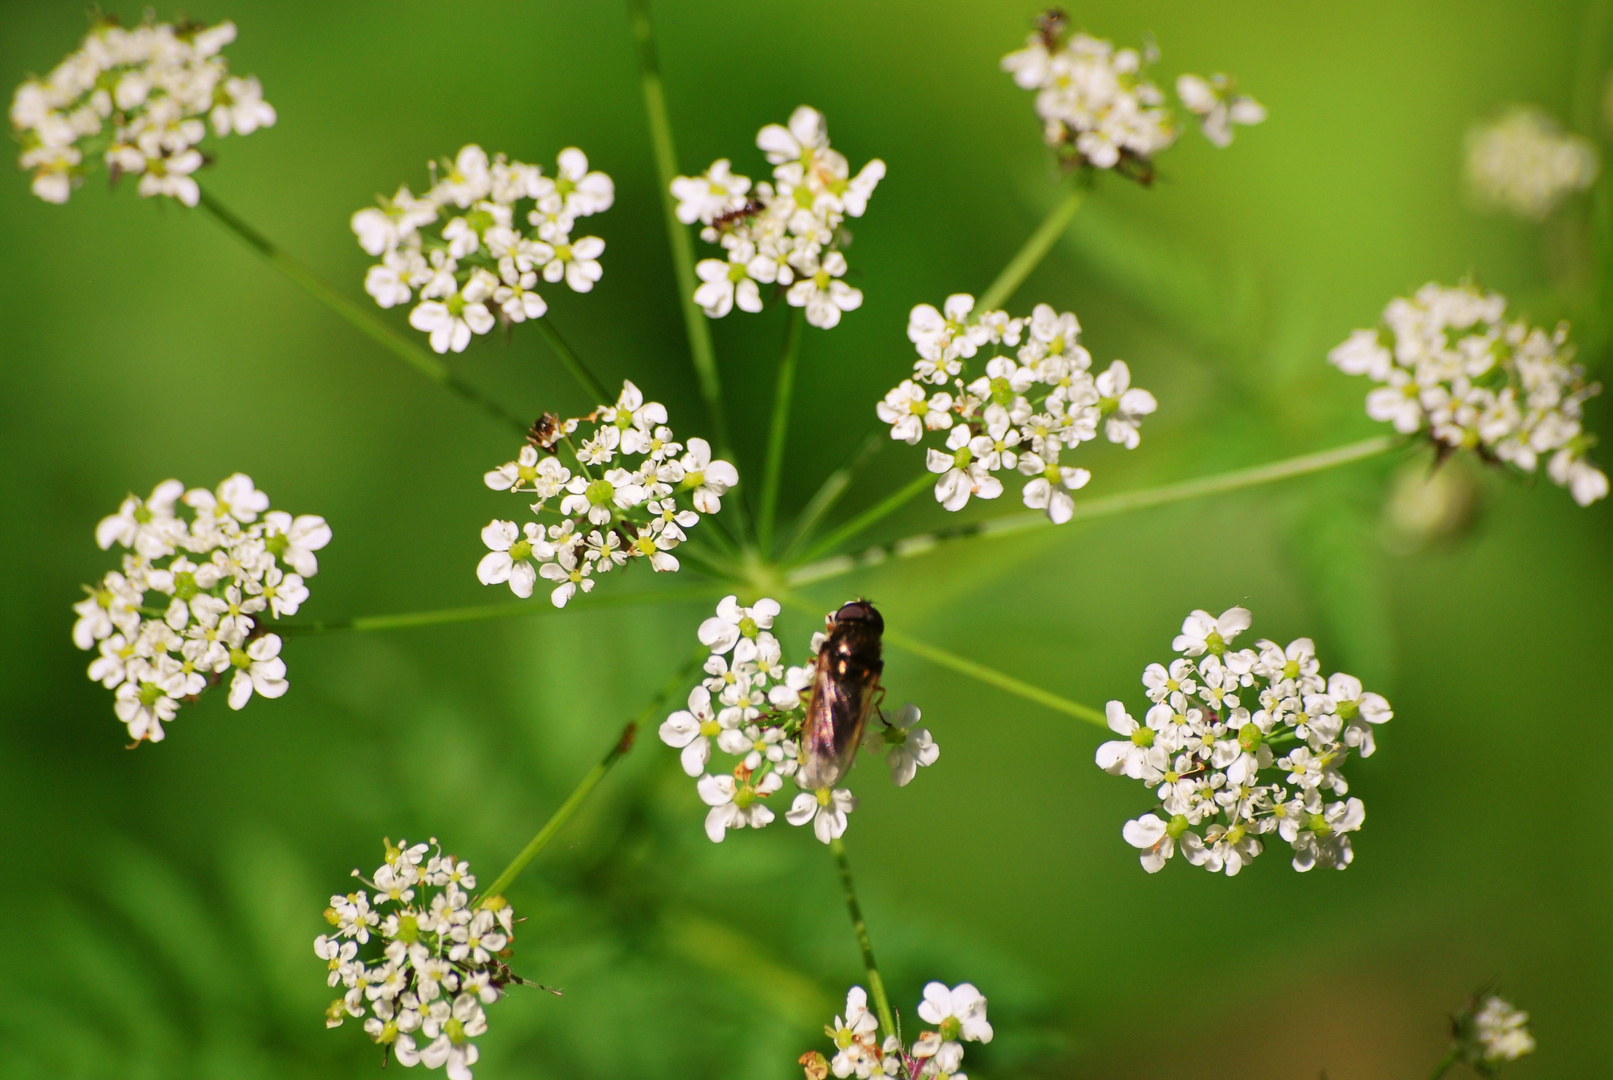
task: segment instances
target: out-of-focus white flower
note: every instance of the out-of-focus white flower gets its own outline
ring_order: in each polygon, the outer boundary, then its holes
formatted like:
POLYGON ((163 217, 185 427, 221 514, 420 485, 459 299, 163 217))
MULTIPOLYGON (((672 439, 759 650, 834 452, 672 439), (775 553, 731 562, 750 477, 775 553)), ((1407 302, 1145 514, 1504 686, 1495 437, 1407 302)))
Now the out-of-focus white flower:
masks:
POLYGON ((705 259, 696 266, 701 282, 693 298, 709 317, 720 318, 736 307, 751 313, 764 309, 761 285, 778 285, 791 306, 802 307, 808 324, 826 329, 837 325, 843 313, 861 306, 862 292, 842 280, 847 268, 841 248, 850 240, 842 225, 847 217, 860 217, 886 168, 875 158, 854 176, 845 157, 830 147, 823 115, 803 105, 790 116, 788 125, 767 125, 756 139, 773 167, 773 181, 753 184, 750 178, 733 173, 730 159, 718 159, 700 176, 679 176, 670 183, 680 222, 702 225, 701 238, 726 249, 726 259, 705 259))
POLYGON ((1253 126, 1264 122, 1267 116, 1265 108, 1252 98, 1236 92, 1234 81, 1224 74, 1215 74, 1206 79, 1197 75, 1185 74, 1178 78, 1176 86, 1178 96, 1185 108, 1198 117, 1205 137, 1215 146, 1224 148, 1233 142, 1233 125, 1253 126))
POLYGON ((1402 435, 1423 434, 1444 454, 1471 449, 1487 461, 1506 465, 1533 475, 1544 458, 1547 475, 1584 507, 1608 495, 1608 478, 1587 456, 1596 439, 1583 429, 1583 402, 1600 392, 1600 385, 1586 381, 1583 366, 1576 364, 1566 322, 1550 331, 1505 317, 1506 298, 1466 284, 1450 289, 1431 282, 1410 298, 1398 298, 1387 305, 1380 330, 1358 330, 1330 353, 1329 360, 1347 374, 1363 374, 1381 384, 1367 395, 1368 416, 1392 424, 1402 435))
POLYGON ((310 595, 305 580, 318 574, 317 552, 327 546, 333 533, 323 517, 269 510, 270 500, 247 475, 237 472, 212 489, 187 489, 177 480, 165 480, 144 500, 131 495, 95 528, 97 544, 105 550, 115 544, 125 549, 119 571, 111 571, 76 605, 73 638, 79 648, 100 653, 88 668, 89 678, 115 691, 114 711, 134 741, 161 741, 180 707, 230 675, 228 701, 232 709, 242 708, 253 697, 278 698, 288 690, 280 636, 264 632, 263 619, 295 614, 310 595), (186 520, 182 507, 195 515, 186 520))
POLYGON ((1590 187, 1599 172, 1599 157, 1593 143, 1581 136, 1563 131, 1553 116, 1538 107, 1512 105, 1493 119, 1470 128, 1466 143, 1466 179, 1473 194, 1484 208, 1500 208, 1530 220, 1544 220, 1567 196, 1590 187))
POLYGON ((1458 1028, 1465 1041, 1465 1055, 1469 1060, 1487 1067, 1515 1061, 1535 1050, 1536 1042, 1529 1028, 1529 1013, 1517 1009, 1509 1002, 1493 994, 1485 997, 1475 1010, 1471 1008, 1458 1024, 1458 1028))
POLYGON ((231 77, 220 51, 237 35, 233 24, 159 23, 149 16, 138 26, 126 28, 109 18, 98 19, 80 46, 43 78, 26 80, 14 94, 9 116, 22 149, 19 165, 33 172, 32 191, 46 202, 65 203, 90 169, 90 155, 116 175, 139 175, 138 190, 143 197, 170 196, 191 207, 199 203, 200 191, 193 174, 206 160, 195 147, 205 138, 209 119, 217 136, 246 135, 276 122, 276 111, 264 100, 258 79, 231 77))

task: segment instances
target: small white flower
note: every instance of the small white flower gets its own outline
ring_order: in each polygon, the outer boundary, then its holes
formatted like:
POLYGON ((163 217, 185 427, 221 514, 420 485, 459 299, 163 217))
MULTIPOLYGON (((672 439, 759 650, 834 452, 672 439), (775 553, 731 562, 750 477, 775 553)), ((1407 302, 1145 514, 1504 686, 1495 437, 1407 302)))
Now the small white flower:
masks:
POLYGON ((847 826, 847 816, 857 808, 858 800, 849 790, 824 788, 813 792, 803 791, 796 796, 785 816, 790 825, 801 826, 810 822, 818 839, 825 844, 843 835, 847 826))
POLYGON ((704 514, 715 514, 721 511, 721 496, 739 482, 738 472, 733 465, 721 459, 712 460, 710 445, 703 439, 696 437, 688 440, 686 452, 680 460, 682 488, 691 491, 695 509, 704 514))
POLYGON ((1473 1036, 1477 1043, 1478 1057, 1490 1065, 1514 1061, 1534 1051, 1536 1043, 1528 1027, 1529 1015, 1498 996, 1489 995, 1471 1017, 1471 1027, 1473 1036))
POLYGON ((939 758, 939 748, 927 728, 916 726, 922 715, 918 707, 908 703, 881 730, 869 732, 864 738, 864 747, 874 753, 885 752, 893 783, 900 788, 912 781, 918 768, 933 765, 939 758))
POLYGON ((971 983, 963 983, 949 990, 942 982, 929 982, 924 989, 924 997, 916 1009, 920 1018, 940 1029, 934 1032, 926 1031, 914 1045, 914 1056, 924 1058, 933 1058, 937 1067, 944 1073, 955 1073, 961 1062, 964 1050, 961 1041, 991 1042, 994 1032, 986 1018, 987 1000, 971 983))
POLYGON ((696 786, 700 796, 711 808, 707 815, 705 826, 708 837, 714 842, 722 842, 727 829, 762 828, 774 820, 774 814, 764 803, 756 801, 776 792, 782 785, 782 778, 775 772, 769 772, 754 785, 739 781, 731 774, 703 776, 696 786))
POLYGON ((892 390, 876 408, 879 420, 892 426, 891 437, 911 445, 918 444, 926 430, 943 430, 952 426, 952 396, 944 391, 927 395, 923 388, 911 380, 905 380, 892 390))
POLYGON ((854 310, 862 305, 862 292, 839 280, 846 273, 847 265, 843 255, 837 251, 829 252, 817 265, 809 264, 803 271, 803 276, 791 286, 786 295, 787 302, 792 306, 805 308, 806 321, 811 325, 825 329, 838 325, 843 312, 854 310))
POLYGON ((507 583, 514 594, 522 599, 531 596, 537 577, 534 561, 542 563, 553 557, 554 549, 544 537, 543 527, 536 522, 529 522, 521 530, 511 521, 494 520, 482 530, 482 540, 490 550, 477 565, 477 577, 484 585, 507 583))
POLYGON ((289 689, 285 678, 286 666, 280 658, 281 640, 276 634, 268 634, 250 642, 245 649, 236 648, 231 650, 230 659, 236 670, 230 685, 228 701, 231 709, 242 709, 255 692, 266 698, 279 698, 289 689))

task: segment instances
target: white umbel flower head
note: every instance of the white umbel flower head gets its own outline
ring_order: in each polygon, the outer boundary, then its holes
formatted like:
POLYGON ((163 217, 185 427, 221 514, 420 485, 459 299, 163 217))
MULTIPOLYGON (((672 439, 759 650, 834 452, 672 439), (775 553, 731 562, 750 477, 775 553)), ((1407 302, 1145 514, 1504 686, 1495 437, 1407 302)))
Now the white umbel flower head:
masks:
MULTIPOLYGON (((1174 143, 1181 127, 1164 92, 1147 75, 1157 56, 1151 43, 1146 49, 1115 48, 1112 42, 1071 30, 1063 13, 1054 9, 1041 17, 1025 48, 1003 57, 1001 65, 1021 88, 1035 92, 1035 109, 1043 124, 1045 141, 1068 166, 1112 171, 1149 185, 1154 177, 1153 158, 1174 143)), ((1185 74, 1176 81, 1181 107, 1198 119, 1207 138, 1219 148, 1231 144, 1233 124, 1250 125, 1264 121, 1265 109, 1248 96, 1236 92, 1232 78, 1217 74, 1208 79, 1185 74)))
POLYGON ((520 981, 505 963, 516 920, 503 896, 475 896, 477 880, 468 863, 441 851, 433 837, 429 845, 384 841, 385 860, 370 878, 352 872, 368 888, 333 896, 324 915, 332 931, 315 939, 315 954, 328 964, 328 984, 346 991, 326 1009, 326 1027, 338 1027, 349 1018, 362 1019, 365 1034, 403 1065, 445 1069, 450 1080, 468 1080, 479 1055, 474 1040, 487 1032, 486 1006, 498 1001, 509 984, 520 981))
POLYGON ((589 292, 601 278, 604 240, 596 236, 571 237, 577 219, 608 210, 614 200, 614 184, 605 173, 590 169, 586 156, 577 147, 561 150, 555 177, 545 175, 541 167, 489 154, 473 143, 462 148, 455 157, 433 164, 433 185, 418 197, 406 186, 351 216, 351 227, 365 253, 381 259, 366 272, 365 288, 383 309, 415 302, 409 324, 428 334, 431 347, 439 353, 464 351, 474 337, 488 334, 495 326, 543 318, 549 305, 537 289, 540 277, 549 284, 563 281, 576 292, 589 292))
POLYGON ((1367 416, 1391 424, 1399 434, 1428 438, 1440 456, 1465 450, 1524 474, 1534 474, 1544 461, 1547 475, 1584 507, 1608 495, 1608 476, 1588 458, 1596 437, 1583 429, 1584 402, 1601 391, 1600 384, 1586 381, 1584 367, 1575 363, 1566 322, 1549 332, 1522 319, 1506 319, 1506 298, 1466 283, 1451 289, 1430 282, 1409 298, 1399 298, 1388 304, 1379 330, 1358 330, 1329 354, 1329 360, 1346 374, 1365 375, 1379 385, 1366 395, 1367 416))
POLYGON ((1074 517, 1075 493, 1090 481, 1090 471, 1070 464, 1066 455, 1103 432, 1110 441, 1134 450, 1139 445, 1141 421, 1157 409, 1157 400, 1146 390, 1132 386, 1129 366, 1119 359, 1094 377, 1089 353, 1079 344, 1080 325, 1074 314, 1037 304, 1028 318, 1013 318, 1003 311, 975 312, 973 296, 954 293, 940 308, 919 304, 910 313, 908 335, 918 354, 911 374, 876 404, 876 416, 891 427, 891 438, 916 446, 929 438, 924 466, 937 476, 934 492, 937 502, 950 511, 961 510, 972 498, 995 499, 1005 490, 1000 474, 1017 472, 1025 479, 1020 495, 1025 506, 1043 511, 1058 525, 1074 517), (926 386, 951 383, 951 390, 930 392, 926 386))
POLYGON ((486 472, 482 481, 491 490, 518 493, 529 499, 533 515, 549 514, 548 522, 494 520, 481 531, 487 550, 476 570, 482 584, 508 584, 517 597, 530 597, 539 577, 554 583, 549 599, 557 608, 594 587, 594 578, 632 561, 645 560, 657 572, 676 572, 681 566, 674 552, 703 515, 720 511, 722 495, 739 481, 732 464, 711 458, 709 445, 696 437, 685 445, 674 438, 664 405, 646 399, 634 384, 626 381, 615 404, 601 405, 586 417, 563 420, 549 413, 538 420, 515 459, 486 472))
POLYGON ((1349 796, 1342 768, 1353 750, 1366 757, 1374 750, 1374 728, 1394 718, 1388 702, 1349 674, 1335 673, 1325 680, 1311 639, 1301 638, 1283 646, 1266 639, 1239 650, 1232 643, 1253 621, 1247 609, 1235 606, 1215 616, 1202 609, 1190 613, 1172 646, 1180 655, 1166 664, 1150 664, 1141 677, 1151 706, 1139 724, 1118 700, 1107 703, 1108 726, 1122 738, 1101 744, 1095 758, 1099 768, 1140 781, 1159 798, 1153 810, 1127 822, 1121 833, 1150 874, 1159 871, 1179 850, 1190 864, 1233 876, 1260 854, 1273 832, 1293 849, 1292 867, 1302 873, 1318 866, 1343 869, 1354 859, 1350 836, 1361 828, 1366 812, 1360 799, 1349 796))
MULTIPOLYGON (((711 655, 703 667, 707 677, 689 695, 686 708, 672 712, 658 729, 662 741, 678 751, 685 774, 697 778, 696 794, 709 807, 705 824, 709 838, 719 843, 731 828, 764 828, 778 816, 765 800, 782 789, 784 779, 793 779, 800 790, 783 816, 794 826, 812 825, 815 835, 826 844, 843 835, 857 803, 839 770, 822 786, 808 776, 820 763, 808 753, 810 737, 826 738, 825 727, 808 727, 808 717, 821 693, 845 694, 847 687, 823 689, 833 672, 820 653, 841 612, 831 613, 825 622, 826 632, 813 636, 804 665, 788 666, 773 628, 782 610, 778 602, 765 597, 745 606, 732 594, 720 600, 714 615, 702 621, 695 634, 711 655)), ((909 703, 892 717, 879 711, 872 698, 864 696, 869 716, 818 716, 817 724, 867 724, 859 746, 874 755, 885 754, 893 783, 903 787, 939 758, 940 750, 928 729, 919 725, 921 710, 909 703)), ((849 763, 859 747, 843 738, 832 740, 849 763)), ((858 601, 849 606, 872 611, 871 605, 858 601)), ((859 683, 854 692, 866 695, 871 688, 859 683)))
POLYGON ((161 741, 180 707, 228 678, 229 707, 241 710, 253 697, 278 698, 288 691, 281 636, 267 631, 270 621, 296 613, 310 595, 306 582, 318 573, 317 553, 328 544, 333 533, 323 517, 270 510, 270 500, 247 475, 236 473, 212 489, 187 489, 177 480, 164 480, 146 500, 131 495, 95 528, 99 547, 122 547, 121 569, 109 572, 75 605, 74 644, 99 653, 88 669, 89 678, 115 691, 114 711, 135 743, 161 741))
POLYGON ((801 105, 785 125, 769 124, 758 133, 757 144, 773 167, 773 180, 753 184, 750 178, 733 172, 730 159, 718 159, 700 176, 678 176, 670 184, 680 222, 702 225, 701 238, 724 249, 727 257, 700 260, 695 269, 701 281, 693 299, 710 318, 721 318, 735 308, 756 313, 766 306, 763 286, 777 286, 790 306, 803 308, 807 324, 826 329, 837 326, 843 314, 861 306, 862 292, 843 280, 848 268, 842 250, 849 240, 844 221, 864 214, 870 196, 885 172, 884 162, 874 158, 853 176, 845 156, 830 148, 825 117, 815 109, 801 105))
POLYGON ((1536 1045, 1529 1027, 1529 1015, 1498 996, 1491 994, 1478 1003, 1476 1009, 1470 1009, 1468 1021, 1458 1027, 1468 1037, 1467 1056, 1487 1071, 1501 1064, 1515 1061, 1533 1052, 1536 1045))
POLYGON ((209 120, 216 136, 245 135, 276 123, 276 111, 264 100, 258 79, 231 77, 220 50, 237 36, 234 24, 158 23, 148 16, 139 26, 125 28, 112 17, 99 17, 79 48, 43 78, 26 80, 15 92, 10 110, 11 123, 23 150, 18 165, 33 173, 32 192, 47 202, 64 203, 96 164, 105 166, 115 179, 124 174, 139 176, 138 191, 143 197, 166 196, 195 207, 201 192, 193 174, 206 160, 196 146, 206 138, 209 120))

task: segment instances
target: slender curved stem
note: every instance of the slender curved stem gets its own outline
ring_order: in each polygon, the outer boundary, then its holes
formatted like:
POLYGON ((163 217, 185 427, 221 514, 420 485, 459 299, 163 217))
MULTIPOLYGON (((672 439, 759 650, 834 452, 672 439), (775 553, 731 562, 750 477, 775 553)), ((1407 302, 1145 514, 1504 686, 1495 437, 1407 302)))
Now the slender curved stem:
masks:
POLYGON ((631 750, 638 727, 645 723, 668 698, 682 688, 708 655, 704 649, 689 662, 679 669, 635 717, 627 723, 616 742, 599 763, 592 768, 520 853, 481 894, 484 900, 501 895, 521 872, 571 818, 582 803, 620 758, 631 750))
MULTIPOLYGON (((530 601, 381 615, 360 616, 343 620, 291 623, 271 627, 280 635, 317 634, 338 631, 373 632, 556 614, 559 610, 546 602, 530 601)), ((587 608, 666 604, 721 595, 721 588, 710 583, 661 589, 608 594, 588 600, 587 608)))
POLYGON ((691 357, 722 455, 732 461, 731 447, 709 323, 693 297, 697 287, 692 246, 687 227, 676 217, 676 204, 669 187, 679 171, 654 38, 648 0, 627 0, 659 185, 683 316, 691 352, 691 357))
POLYGON ((877 430, 870 432, 848 462, 830 474, 805 506, 793 525, 779 560, 787 563, 811 537, 821 519, 838 501, 847 489, 855 476, 889 440, 883 426, 877 430))
POLYGON ((1087 192, 1079 188, 1073 188, 1052 209, 1022 247, 978 299, 975 310, 983 312, 997 308, 1011 296, 1040 262, 1067 228, 1084 201, 1087 192))
POLYGON ((847 906, 869 979, 869 991, 873 998, 878 1015, 886 1035, 894 1034, 897 1029, 883 982, 874 957, 868 932, 856 893, 853 875, 847 858, 843 839, 837 837, 831 840, 830 847, 836 859, 845 891, 847 906))
POLYGON ((550 318, 546 315, 534 321, 540 332, 567 369, 579 383, 594 399, 594 404, 609 404, 617 400, 606 389, 597 377, 586 367, 572 348, 560 334, 550 318))
POLYGON ((812 560, 834 548, 900 508, 926 490, 934 487, 934 478, 927 473, 917 476, 908 484, 830 532, 810 548, 802 557, 802 561, 812 560))
POLYGON ((1458 1060, 1460 1048, 1452 1047, 1436 1066, 1428 1080, 1440 1080, 1458 1060))
POLYGON ((804 309, 792 308, 788 312, 785 344, 778 373, 765 467, 758 524, 758 540, 763 552, 772 552, 780 481, 789 424, 792 396, 804 322, 804 309))
MULTIPOLYGON (((1321 471, 1379 456, 1405 444, 1401 438, 1380 436, 1336 448, 1195 479, 1097 498, 1075 504, 1070 521, 1085 521, 1235 491, 1321 471)), ((786 576, 787 583, 796 587, 836 577, 892 557, 904 558, 926 553, 945 543, 973 537, 1001 537, 1047 527, 1051 524, 1041 510, 1007 515, 944 530, 912 536, 870 549, 859 555, 841 555, 794 567, 786 576)))
POLYGON ((356 303, 276 245, 203 189, 198 203, 213 219, 262 256, 271 266, 351 325, 432 381, 456 394, 524 435, 531 422, 513 414, 453 373, 441 360, 378 318, 368 309, 356 303))
POLYGON ((1070 700, 1007 674, 915 639, 886 625, 883 638, 892 645, 944 667, 1053 710, 1102 727, 1107 727, 1107 718, 1103 712, 1070 700))

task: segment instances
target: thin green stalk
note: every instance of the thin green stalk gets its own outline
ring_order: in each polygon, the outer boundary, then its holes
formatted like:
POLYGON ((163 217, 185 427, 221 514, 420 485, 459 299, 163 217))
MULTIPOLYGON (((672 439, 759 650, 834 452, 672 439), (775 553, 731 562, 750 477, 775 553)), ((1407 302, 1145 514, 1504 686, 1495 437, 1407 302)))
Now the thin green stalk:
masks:
POLYGON ((1598 121, 1601 109, 1605 70, 1603 63, 1613 7, 1608 0, 1587 0, 1581 25, 1578 55, 1573 73, 1571 122, 1578 133, 1596 141, 1601 141, 1601 125, 1598 121))
MULTIPOLYGON (((1220 494, 1318 472, 1378 456, 1405 444, 1393 436, 1380 436, 1336 448, 1200 478, 1093 499, 1075 504, 1070 522, 1085 521, 1220 494)), ((867 550, 861 555, 842 555, 795 567, 786 576, 787 584, 797 587, 840 576, 864 565, 926 553, 943 544, 972 537, 1001 537, 1047 527, 1050 523, 1041 510, 1011 514, 932 533, 913 536, 867 550)))
POLYGON ((617 397, 609 393, 597 377, 585 366, 576 353, 560 334, 549 317, 545 315, 534 322, 552 349, 574 377, 593 398, 595 404, 612 404, 617 397))
POLYGON ((1011 296, 1040 262, 1067 228, 1085 199, 1086 192, 1079 188, 1072 188, 1061 201, 1056 204, 1018 252, 978 299, 975 310, 984 312, 998 308, 1011 296))
POLYGON ((802 557, 803 562, 814 559, 838 546, 844 541, 860 533, 873 524, 899 509, 924 491, 934 486, 934 478, 927 473, 917 476, 908 484, 832 531, 811 547, 802 557))
POLYGON ((1452 1047, 1436 1066, 1428 1080, 1440 1080, 1459 1059, 1459 1047, 1452 1047))
POLYGON ((226 207, 204 189, 201 193, 199 205, 217 221, 295 284, 347 322, 432 381, 456 394, 524 435, 531 422, 511 413, 450 371, 441 360, 376 317, 371 310, 354 302, 284 251, 226 207))
POLYGON ((669 187, 679 171, 656 49, 648 0, 627 0, 659 185, 681 305, 693 363, 723 458, 733 460, 723 405, 721 386, 708 321, 693 298, 697 287, 692 246, 687 227, 676 218, 676 203, 669 187))
POLYGON ((869 991, 873 998, 878 1016, 886 1034, 894 1034, 897 1029, 883 982, 874 957, 868 932, 860 907, 843 839, 837 837, 831 840, 830 847, 837 861, 845 891, 847 905, 869 980, 869 991))
POLYGON ((804 309, 792 308, 788 311, 786 339, 778 373, 765 467, 758 525, 759 544, 764 552, 772 552, 780 481, 789 424, 791 403, 804 322, 804 309))
POLYGON ((794 522, 779 560, 788 563, 801 547, 809 541, 822 518, 838 501, 847 489, 854 477, 890 439, 882 425, 878 430, 870 432, 849 461, 828 476, 794 522))
POLYGON ((500 896, 524 869, 569 820, 587 797, 620 758, 631 750, 638 727, 647 721, 668 698, 684 686, 693 671, 698 668, 705 656, 697 656, 694 660, 680 669, 634 719, 627 723, 617 741, 599 763, 594 766, 527 845, 492 883, 484 888, 481 894, 484 900, 500 896))
MULTIPOLYGON (((554 614, 560 611, 547 602, 530 601, 382 615, 360 616, 343 620, 301 622, 274 626, 275 632, 282 635, 317 634, 338 631, 375 632, 554 614)), ((722 594, 717 586, 700 584, 653 590, 644 590, 590 597, 585 606, 590 608, 664 604, 704 598, 722 594)))
POLYGON ((1102 711, 1077 703, 1002 672, 912 638, 904 633, 892 629, 887 625, 883 633, 884 640, 898 648, 928 660, 936 664, 1062 713, 1102 727, 1107 727, 1107 718, 1102 711))

